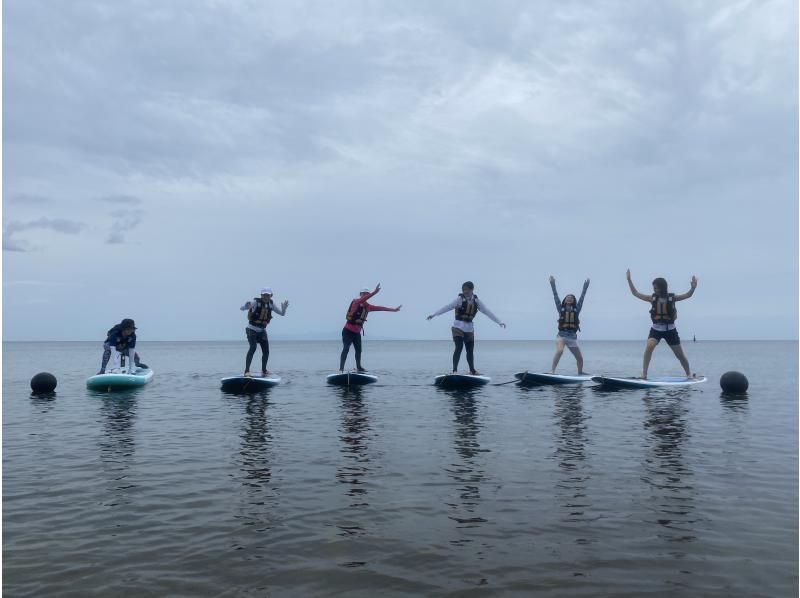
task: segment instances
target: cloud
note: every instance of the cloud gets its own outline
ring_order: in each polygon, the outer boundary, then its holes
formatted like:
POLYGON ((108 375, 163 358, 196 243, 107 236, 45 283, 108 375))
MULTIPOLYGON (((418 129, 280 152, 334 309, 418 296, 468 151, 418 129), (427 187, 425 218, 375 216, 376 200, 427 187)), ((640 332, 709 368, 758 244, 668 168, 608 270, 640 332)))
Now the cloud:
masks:
POLYGON ((42 217, 38 219, 24 222, 20 221, 10 221, 5 224, 3 231, 3 250, 7 251, 22 252, 30 250, 30 244, 23 240, 18 240, 13 238, 17 233, 37 229, 49 230, 60 233, 74 235, 79 233, 85 228, 85 224, 67 219, 42 217))
POLYGON ((130 205, 138 205, 142 203, 142 200, 139 198, 134 196, 121 194, 123 195, 111 195, 103 197, 97 198, 98 201, 115 204, 130 205))
POLYGON ((36 205, 41 205, 54 203, 51 198, 36 194, 24 193, 12 193, 4 197, 5 201, 13 204, 36 205))
POLYGON ((106 244, 123 244, 126 239, 126 234, 137 227, 141 223, 143 215, 143 210, 116 210, 110 213, 114 219, 112 225, 111 230, 106 240, 106 244))

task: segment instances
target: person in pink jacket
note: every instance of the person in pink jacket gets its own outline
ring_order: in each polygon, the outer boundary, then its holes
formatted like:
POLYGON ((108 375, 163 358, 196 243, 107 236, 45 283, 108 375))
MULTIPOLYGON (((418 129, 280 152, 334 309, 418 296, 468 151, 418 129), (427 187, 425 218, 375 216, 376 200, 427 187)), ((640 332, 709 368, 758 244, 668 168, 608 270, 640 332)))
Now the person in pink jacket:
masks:
POLYGON ((363 327, 369 313, 373 311, 383 311, 398 312, 403 305, 393 308, 368 304, 368 300, 379 292, 381 288, 379 283, 371 293, 367 288, 361 289, 359 297, 352 300, 348 308, 346 316, 346 322, 342 331, 343 348, 341 354, 339 371, 343 372, 346 359, 351 345, 355 346, 355 359, 358 373, 368 371, 362 367, 361 358, 362 349, 361 338, 363 327))

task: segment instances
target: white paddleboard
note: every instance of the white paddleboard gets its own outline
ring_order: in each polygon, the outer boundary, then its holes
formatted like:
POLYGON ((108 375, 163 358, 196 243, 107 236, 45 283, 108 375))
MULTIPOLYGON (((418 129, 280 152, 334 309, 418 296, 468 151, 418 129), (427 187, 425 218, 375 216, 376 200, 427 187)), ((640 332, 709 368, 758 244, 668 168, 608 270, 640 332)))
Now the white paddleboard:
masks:
POLYGON ((257 392, 280 384, 282 378, 272 375, 263 377, 261 376, 246 376, 240 375, 223 378, 221 380, 221 390, 228 392, 257 392))
POLYGON ((645 379, 630 377, 619 377, 593 376, 591 379, 606 388, 642 388, 665 387, 680 387, 689 386, 706 382, 706 377, 700 376, 693 378, 670 376, 662 376, 645 379))
POLYGON ((122 372, 110 372, 89 377, 86 381, 86 388, 110 391, 143 386, 151 380, 154 374, 152 370, 148 368, 138 368, 134 373, 130 374, 122 372))
POLYGON ((543 373, 522 372, 514 375, 519 381, 521 385, 550 385, 573 384, 578 384, 591 381, 593 376, 589 374, 579 375, 566 375, 543 373))

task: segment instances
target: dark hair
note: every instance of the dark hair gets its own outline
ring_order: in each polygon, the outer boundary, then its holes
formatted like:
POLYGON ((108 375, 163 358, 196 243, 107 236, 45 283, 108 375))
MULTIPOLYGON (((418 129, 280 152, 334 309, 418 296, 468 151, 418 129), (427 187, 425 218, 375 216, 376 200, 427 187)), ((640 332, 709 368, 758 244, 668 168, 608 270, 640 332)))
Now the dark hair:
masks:
POLYGON ((472 281, 467 281, 462 284, 462 290, 464 290, 466 288, 472 290, 474 290, 474 285, 472 281))
POLYGON ((668 293, 668 286, 667 282, 664 278, 658 277, 653 280, 652 284, 656 289, 658 295, 662 296, 666 296, 668 293))
POLYGON ((564 296, 561 303, 562 307, 565 307, 566 305, 566 301, 568 297, 572 297, 574 301, 575 304, 577 304, 577 298, 572 294, 568 294, 564 296))
POLYGON ((127 318, 121 321, 120 325, 119 325, 121 330, 128 329, 126 328, 131 328, 136 329, 135 324, 133 319, 127 318))

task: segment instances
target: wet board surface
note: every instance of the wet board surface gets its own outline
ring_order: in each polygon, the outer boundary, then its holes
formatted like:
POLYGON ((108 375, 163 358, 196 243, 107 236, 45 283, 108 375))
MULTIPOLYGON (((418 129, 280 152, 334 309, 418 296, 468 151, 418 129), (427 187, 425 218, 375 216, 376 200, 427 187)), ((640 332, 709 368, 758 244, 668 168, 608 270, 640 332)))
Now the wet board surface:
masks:
POLYGON ((154 372, 148 368, 139 368, 134 373, 130 374, 119 372, 110 372, 89 377, 86 381, 86 388, 104 390, 114 390, 144 386, 153 378, 154 372))
POLYGON ((257 376, 232 376, 221 379, 221 390, 228 392, 239 392, 243 393, 250 392, 256 392, 267 389, 280 384, 281 378, 277 376, 269 376, 265 377, 257 376))
POLYGON ((542 373, 522 372, 514 375, 522 385, 548 385, 571 384, 578 384, 592 381, 593 377, 589 374, 579 375, 565 375, 542 373))
POLYGON ((344 373, 329 374, 326 379, 328 384, 340 386, 361 385, 369 384, 377 382, 378 378, 377 376, 365 373, 351 372, 344 373))
POLYGON ((491 381, 491 377, 479 375, 455 374, 443 374, 435 377, 434 384, 442 388, 459 389, 473 388, 486 385, 491 381))
POLYGON ((618 377, 594 376, 591 380, 607 388, 642 388, 665 387, 676 387, 689 386, 706 382, 706 377, 700 376, 693 378, 670 376, 664 376, 645 379, 630 377, 618 377))

